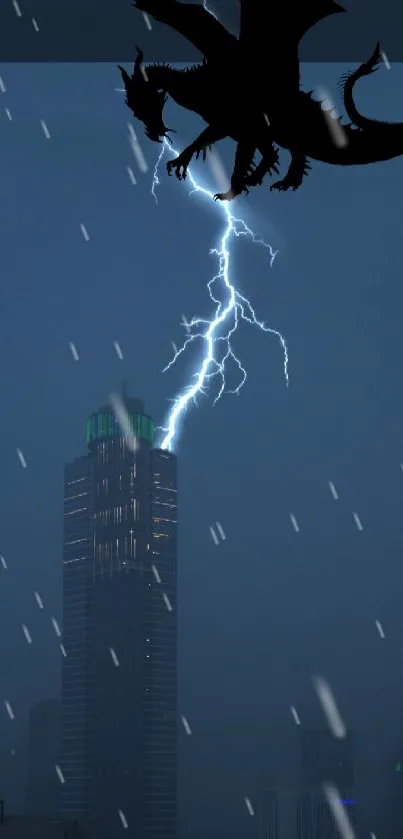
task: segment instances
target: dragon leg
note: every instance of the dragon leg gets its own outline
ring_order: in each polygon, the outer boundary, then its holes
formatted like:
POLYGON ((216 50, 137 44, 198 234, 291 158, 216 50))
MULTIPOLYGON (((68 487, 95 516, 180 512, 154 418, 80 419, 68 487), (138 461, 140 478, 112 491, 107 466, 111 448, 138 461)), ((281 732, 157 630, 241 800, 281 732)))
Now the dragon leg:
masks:
POLYGON ((270 151, 265 150, 262 155, 262 159, 253 172, 245 178, 245 188, 250 187, 258 186, 262 185, 264 178, 267 174, 271 175, 273 171, 277 173, 279 172, 278 168, 279 158, 278 153, 273 143, 270 145, 270 151))
POLYGON ((173 160, 168 161, 167 165, 167 169, 169 176, 174 169, 176 176, 179 180, 186 179, 188 167, 194 155, 198 158, 201 152, 203 155, 203 159, 205 159, 207 149, 227 136, 226 131, 212 126, 208 126, 201 134, 173 160))
POLYGON ((288 171, 283 180, 277 182, 271 185, 270 190, 286 191, 290 189, 296 191, 301 186, 306 175, 311 167, 306 157, 298 153, 292 152, 291 155, 291 162, 288 171))
POLYGON ((248 192, 247 181, 252 175, 254 156, 256 149, 255 144, 245 141, 239 141, 237 146, 233 173, 231 179, 231 185, 229 190, 224 193, 218 193, 214 195, 214 200, 219 200, 221 201, 230 200, 241 194, 243 191, 248 192))

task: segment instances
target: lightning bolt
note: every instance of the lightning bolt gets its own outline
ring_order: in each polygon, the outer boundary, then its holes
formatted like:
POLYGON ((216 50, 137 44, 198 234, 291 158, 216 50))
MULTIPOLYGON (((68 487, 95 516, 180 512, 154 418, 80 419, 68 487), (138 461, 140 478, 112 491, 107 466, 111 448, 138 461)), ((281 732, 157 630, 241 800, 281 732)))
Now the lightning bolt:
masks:
MULTIPOLYGON (((204 394, 211 379, 218 377, 220 384, 219 390, 214 400, 214 406, 224 393, 226 386, 225 376, 228 362, 232 361, 238 369, 240 376, 239 385, 229 393, 239 393, 248 376, 240 361, 234 353, 231 346, 231 339, 242 320, 277 338, 283 351, 284 374, 287 387, 289 383, 288 365, 289 361, 287 345, 281 333, 259 321, 251 304, 235 287, 231 280, 231 246, 235 238, 246 237, 268 250, 271 268, 277 253, 270 245, 252 231, 243 219, 235 217, 229 208, 228 201, 215 205, 224 216, 224 225, 218 247, 210 251, 217 259, 218 265, 217 272, 207 283, 210 298, 215 305, 215 311, 210 320, 193 317, 189 324, 189 331, 181 347, 175 351, 174 356, 162 372, 168 371, 185 351, 189 344, 197 340, 202 342, 203 350, 202 361, 198 370, 194 375, 195 381, 190 385, 174 400, 167 419, 167 426, 159 428, 165 435, 160 445, 162 449, 171 451, 178 433, 181 420, 191 401, 195 402, 199 394, 204 394), (218 287, 223 299, 218 299, 218 287)), ((179 154, 165 139, 154 169, 151 190, 158 205, 156 190, 160 183, 159 170, 164 154, 169 149, 177 158, 179 154)), ((190 194, 198 193, 212 201, 214 194, 198 183, 188 169, 188 177, 192 188, 190 194)))

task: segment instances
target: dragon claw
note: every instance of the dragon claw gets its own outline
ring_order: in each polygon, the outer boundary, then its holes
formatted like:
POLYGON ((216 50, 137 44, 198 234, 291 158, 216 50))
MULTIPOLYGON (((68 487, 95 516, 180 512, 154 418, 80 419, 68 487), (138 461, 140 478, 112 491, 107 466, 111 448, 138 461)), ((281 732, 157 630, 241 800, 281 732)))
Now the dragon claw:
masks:
POLYGON ((167 170, 169 177, 174 169, 176 176, 179 180, 185 180, 187 176, 187 171, 191 158, 189 159, 188 155, 185 156, 179 155, 176 159, 168 161, 167 166, 167 170))
POLYGON ((207 156, 207 152, 208 146, 203 146, 196 151, 196 159, 200 159, 199 158, 202 153, 202 157, 203 161, 205 161, 207 156))
POLYGON ((230 190, 228 192, 220 193, 216 193, 213 197, 215 202, 216 201, 229 201, 233 199, 234 197, 234 192, 230 190))
POLYGON ((237 197, 243 192, 249 194, 248 186, 244 183, 240 183, 236 184, 233 183, 230 189, 226 192, 220 193, 216 193, 213 197, 215 201, 230 201, 237 197))
POLYGON ((286 191, 290 190, 295 191, 299 188, 299 184, 297 185, 290 182, 285 179, 275 183, 270 186, 270 191, 276 190, 277 191, 286 191))

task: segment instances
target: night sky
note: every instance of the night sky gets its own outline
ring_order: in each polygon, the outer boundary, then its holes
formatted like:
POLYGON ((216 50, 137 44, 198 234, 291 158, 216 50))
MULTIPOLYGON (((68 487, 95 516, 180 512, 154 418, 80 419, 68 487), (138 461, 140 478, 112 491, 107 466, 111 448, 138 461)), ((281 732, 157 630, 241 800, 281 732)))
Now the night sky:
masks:
MULTIPOLYGON (((255 837, 257 825, 247 812, 243 796, 256 797, 260 772, 276 783, 291 787, 298 775, 297 729, 289 706, 322 724, 322 713, 310 680, 317 672, 329 680, 346 722, 357 736, 357 773, 368 783, 403 744, 402 598, 403 502, 402 272, 401 268, 403 159, 360 169, 337 169, 316 163, 299 193, 270 193, 267 183, 230 207, 280 251, 271 269, 266 249, 239 240, 233 253, 233 278, 261 319, 284 335, 289 349, 289 388, 285 386, 282 351, 276 339, 242 323, 233 344, 249 376, 239 396, 226 395, 213 407, 215 385, 188 410, 177 441, 180 487, 179 621, 180 711, 188 719, 193 735, 181 735, 181 805, 183 834, 255 837), (216 547, 208 529, 219 520, 228 538, 216 547), (381 639, 374 621, 380 620, 386 637, 381 639), (357 512, 364 528, 359 532, 352 513, 357 512), (333 499, 328 482, 332 481, 340 498, 333 499), (289 513, 296 517, 300 532, 294 531, 289 513)), ((84 452, 84 420, 127 380, 129 393, 145 400, 147 411, 160 423, 201 362, 197 344, 167 374, 160 372, 184 337, 181 315, 207 317, 213 312, 205 285, 217 266, 208 250, 216 245, 223 221, 223 210, 162 171, 157 205, 149 190, 159 148, 144 138, 142 126, 134 124, 150 171, 139 173, 128 140, 128 112, 115 65, 23 65, 0 67, 7 93, 1 94, 1 229, 0 381, 2 400, 0 443, 0 548, 9 568, 0 570, 0 655, 2 692, 15 711, 12 723, 3 708, 0 731, 5 750, 22 744, 30 704, 59 692, 60 650, 50 617, 61 619, 63 464, 84 452), (27 624, 34 643, 28 645, 20 626, 27 624), (139 183, 132 186, 125 167, 131 166, 139 183), (22 449, 28 467, 23 469, 15 450, 22 449), (80 361, 73 360, 68 342, 76 345, 80 361), (118 341, 125 359, 119 360, 112 342, 118 341), (42 595, 44 611, 35 602, 35 589, 42 595), (84 241, 79 224, 84 223, 91 241, 84 241), (48 125, 50 140, 42 132, 41 119, 48 125)), ((402 118, 403 67, 395 65, 360 83, 356 100, 365 114, 390 120, 402 118)), ((304 66, 303 86, 334 90, 345 66, 304 66)), ((165 122, 176 129, 180 149, 202 129, 197 119, 170 105, 165 122)), ((224 143, 217 149, 228 171, 233 163, 234 146, 224 143)), ((192 170, 215 192, 216 187, 207 163, 192 170)))

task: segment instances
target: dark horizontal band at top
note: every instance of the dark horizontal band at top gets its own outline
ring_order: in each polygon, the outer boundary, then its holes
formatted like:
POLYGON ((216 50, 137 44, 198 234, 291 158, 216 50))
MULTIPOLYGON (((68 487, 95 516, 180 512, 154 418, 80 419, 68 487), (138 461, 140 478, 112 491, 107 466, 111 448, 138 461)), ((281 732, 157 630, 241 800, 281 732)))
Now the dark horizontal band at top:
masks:
MULTIPOLYGON (((200 54, 180 36, 164 25, 151 21, 152 29, 148 29, 141 13, 131 8, 126 0, 20 0, 15 7, 12 0, 0 0, 0 62, 130 62, 134 59, 136 43, 142 46, 145 61, 190 62, 200 60, 200 54)), ((302 42, 300 53, 301 60, 308 62, 328 62, 359 63, 367 58, 379 39, 389 61, 403 61, 403 4, 398 0, 383 0, 382 4, 375 0, 350 0, 348 13, 326 20, 309 32, 302 42)), ((212 0, 211 6, 231 32, 237 32, 240 0, 212 0)), ((268 33, 268 49, 270 49, 270 37, 276 37, 276 33, 268 33)))

